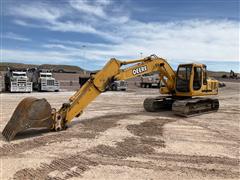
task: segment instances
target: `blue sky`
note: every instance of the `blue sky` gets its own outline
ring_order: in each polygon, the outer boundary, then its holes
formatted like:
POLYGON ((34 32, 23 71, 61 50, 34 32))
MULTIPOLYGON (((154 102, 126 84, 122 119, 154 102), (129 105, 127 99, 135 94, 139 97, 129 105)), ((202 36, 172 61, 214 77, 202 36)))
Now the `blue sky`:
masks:
POLYGON ((224 70, 228 71, 232 69, 239 72, 239 1, 237 0, 37 0, 1 0, 1 61, 31 63, 40 64, 44 63, 77 65, 84 68, 92 70, 100 68, 112 57, 125 60, 138 58, 152 54, 156 54, 169 60, 170 64, 175 66, 179 63, 186 62, 206 62, 211 61, 211 66, 212 70, 224 70), (218 68, 214 68, 214 62, 218 68))

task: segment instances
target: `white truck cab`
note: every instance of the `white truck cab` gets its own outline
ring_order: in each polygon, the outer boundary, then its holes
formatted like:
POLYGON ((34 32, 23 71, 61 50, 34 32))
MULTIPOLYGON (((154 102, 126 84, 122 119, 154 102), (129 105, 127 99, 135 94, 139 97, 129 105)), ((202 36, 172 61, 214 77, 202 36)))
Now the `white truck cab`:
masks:
POLYGON ((52 73, 48 72, 40 72, 39 75, 39 81, 38 79, 39 84, 38 85, 39 91, 59 91, 60 87, 60 85, 59 81, 56 80, 52 75, 52 73))
POLYGON ((9 81, 9 86, 8 88, 10 92, 32 92, 32 82, 30 82, 28 77, 27 76, 27 72, 21 71, 13 71, 8 75, 9 81))

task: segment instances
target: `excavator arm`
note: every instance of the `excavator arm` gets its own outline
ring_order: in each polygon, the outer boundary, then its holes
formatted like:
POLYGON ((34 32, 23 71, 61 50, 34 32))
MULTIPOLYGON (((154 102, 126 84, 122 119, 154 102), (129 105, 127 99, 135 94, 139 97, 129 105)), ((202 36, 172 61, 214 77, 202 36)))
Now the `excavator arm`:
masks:
POLYGON ((167 62, 167 61, 154 55, 153 55, 146 58, 137 60, 124 61, 120 61, 116 59, 112 58, 104 67, 104 68, 90 78, 69 100, 69 103, 64 103, 61 109, 57 112, 53 114, 54 126, 52 127, 56 130, 60 130, 65 128, 66 123, 70 122, 74 117, 80 116, 84 109, 90 103, 99 95, 104 92, 111 82, 118 80, 124 80, 136 77, 142 75, 154 72, 159 72, 161 79, 166 86, 160 92, 167 94, 174 93, 174 89, 175 73, 171 67, 167 62), (120 68, 126 65, 130 65, 132 66, 122 69, 120 68))

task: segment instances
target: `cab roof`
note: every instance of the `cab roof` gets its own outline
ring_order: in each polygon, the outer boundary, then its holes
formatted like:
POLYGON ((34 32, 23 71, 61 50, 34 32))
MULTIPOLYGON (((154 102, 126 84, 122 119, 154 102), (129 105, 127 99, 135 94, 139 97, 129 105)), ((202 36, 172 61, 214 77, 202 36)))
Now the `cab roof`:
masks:
POLYGON ((18 74, 26 74, 26 72, 22 71, 18 72, 20 71, 14 71, 11 73, 18 74))
POLYGON ((205 64, 197 63, 189 63, 185 64, 181 64, 178 66, 207 66, 205 64))
POLYGON ((40 72, 40 75, 52 75, 52 73, 40 72))

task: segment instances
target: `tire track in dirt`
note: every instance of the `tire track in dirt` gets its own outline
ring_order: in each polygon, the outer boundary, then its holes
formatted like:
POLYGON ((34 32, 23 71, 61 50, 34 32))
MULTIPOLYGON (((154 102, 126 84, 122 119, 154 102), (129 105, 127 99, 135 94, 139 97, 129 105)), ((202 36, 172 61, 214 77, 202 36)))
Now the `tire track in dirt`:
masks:
POLYGON ((0 157, 7 156, 18 155, 16 154, 22 153, 29 150, 40 147, 41 146, 48 145, 52 143, 59 142, 61 142, 69 140, 71 138, 95 138, 96 135, 91 133, 87 133, 79 132, 80 133, 74 132, 60 132, 55 134, 39 137, 16 144, 11 143, 9 144, 4 144, 0 149, 0 157))
POLYGON ((151 136, 162 136, 163 131, 163 127, 166 123, 175 122, 172 120, 153 119, 142 123, 138 125, 128 125, 127 129, 134 134, 138 136, 136 137, 125 138, 124 141, 116 143, 115 147, 103 145, 104 144, 97 146, 79 154, 56 159, 49 164, 42 163, 38 169, 28 168, 17 171, 14 176, 14 179, 30 179, 34 177, 34 179, 59 179, 57 180, 67 179, 73 177, 81 177, 84 172, 88 170, 93 166, 101 165, 124 166, 132 168, 140 168, 163 171, 177 171, 184 174, 189 174, 189 172, 196 172, 200 173, 204 176, 211 175, 223 178, 235 178, 239 177, 238 167, 239 163, 238 160, 225 157, 192 156, 175 154, 159 153, 155 153, 154 147, 165 147, 164 142, 154 138, 151 136), (126 157, 134 157, 138 155, 142 157, 150 159, 150 161, 146 162, 127 160, 126 157), (227 168, 221 169, 218 168, 219 165, 226 165, 227 168), (216 165, 208 168, 205 166, 210 164, 216 165), (152 126, 157 126, 151 132, 152 126), (198 166, 192 166, 192 164, 196 164, 198 166), (184 163, 180 165, 178 162, 184 163), (165 162, 162 164, 158 162, 165 162))
MULTIPOLYGON (((117 121, 118 121, 124 118, 126 118, 132 115, 136 115, 136 113, 125 113, 127 114, 117 115, 107 115, 84 120, 83 121, 73 122, 69 129, 65 131, 57 132, 53 134, 39 137, 36 137, 32 139, 21 142, 17 144, 9 143, 10 144, 5 144, 1 147, 0 148, 0 157, 7 156, 16 155, 32 149, 53 143, 58 142, 69 141, 69 139, 74 138, 89 138, 91 139, 96 137, 99 133, 103 132, 112 127, 118 126, 117 121)), ((32 134, 24 134, 24 136, 30 135, 32 134)))
POLYGON ((223 177, 239 177, 238 167, 239 165, 239 160, 237 159, 225 157, 198 156, 183 155, 177 154, 155 153, 154 147, 165 147, 165 142, 158 138, 155 137, 159 137, 163 136, 164 125, 168 123, 175 122, 175 120, 165 119, 153 119, 139 124, 128 125, 127 128, 129 131, 137 137, 126 138, 123 142, 118 142, 115 147, 108 146, 104 145, 100 145, 93 148, 88 152, 99 155, 102 157, 123 159, 129 157, 133 157, 140 156, 155 161, 166 162, 170 165, 172 162, 173 169, 168 167, 164 167, 165 169, 173 171, 180 170, 186 172, 190 170, 199 172, 203 174, 212 174, 216 176, 223 177), (219 169, 219 165, 225 166, 227 170, 219 169), (206 168, 205 165, 214 165, 214 168, 206 168), (191 168, 192 164, 198 165, 198 168, 192 167, 191 168), (182 163, 182 166, 176 166, 177 163, 182 163))
POLYGON ((58 180, 67 179, 73 177, 77 177, 81 176, 82 173, 90 168, 89 166, 95 166, 99 164, 93 160, 91 160, 88 158, 81 155, 74 155, 72 156, 71 156, 59 159, 53 160, 50 164, 42 163, 40 167, 36 169, 31 168, 27 168, 17 171, 14 175, 13 179, 19 180, 28 179, 42 180, 43 179, 54 179, 58 180), (52 173, 50 172, 55 172, 56 173, 52 173))
POLYGON ((154 148, 146 143, 142 143, 140 139, 135 138, 131 137, 132 138, 128 138, 124 139, 124 141, 116 143, 116 147, 109 146, 102 144, 97 146, 92 149, 89 150, 90 153, 96 154, 107 157, 121 158, 132 157, 136 156, 138 154, 151 154, 154 152, 154 148))
POLYGON ((149 159, 169 161, 180 162, 195 164, 216 164, 223 165, 239 167, 238 166, 240 162, 238 159, 237 159, 226 157, 219 157, 213 156, 215 157, 209 156, 191 155, 187 155, 162 153, 155 153, 151 155, 146 155, 145 157, 149 158, 149 159))
MULTIPOLYGON (((80 155, 74 155, 69 157, 57 159, 53 161, 49 164, 43 164, 37 169, 28 168, 17 171, 14 175, 15 179, 27 178, 36 177, 36 179, 40 178, 49 179, 49 174, 53 171, 58 171, 59 178, 66 179, 69 177, 75 177, 81 176, 81 173, 89 168, 89 164, 92 165, 98 165, 99 163, 94 160, 92 161, 82 161, 85 162, 92 162, 90 163, 83 163, 82 165, 81 159, 87 158, 80 155), (76 167, 74 172, 70 171, 72 167, 76 167), (78 165, 79 162, 80 168, 78 165)), ((100 145, 85 151, 85 154, 91 156, 91 154, 98 154, 108 156, 108 157, 123 158, 135 156, 138 154, 150 154, 154 153, 154 148, 151 146, 157 146, 164 147, 164 142, 155 139, 150 137, 135 138, 127 138, 122 142, 116 143, 117 147, 112 147, 104 145, 100 145)), ((172 120, 163 120, 156 124, 155 119, 146 123, 144 122, 139 125, 129 125, 126 127, 137 133, 142 126, 145 131, 145 134, 149 134, 151 132, 149 130, 155 126, 158 126, 152 131, 151 135, 157 134, 162 135, 162 130, 163 132, 162 126, 169 122, 172 122, 172 120)), ((102 131, 101 126, 113 126, 108 123, 112 117, 116 118, 116 116, 111 115, 106 118, 110 118, 107 124, 103 125, 103 121, 98 118, 94 118, 90 120, 86 120, 80 123, 84 123, 86 131, 94 129, 97 131, 102 131)), ((126 118, 126 115, 118 116, 118 120, 126 118)), ((111 161, 107 163, 111 166, 111 161)))
MULTIPOLYGON (((91 159, 102 165, 125 166, 132 168, 139 168, 155 170, 164 171, 168 171, 172 172, 174 171, 178 171, 181 173, 188 174, 191 172, 189 171, 201 173, 205 177, 208 175, 213 175, 217 177, 226 178, 239 178, 240 176, 238 168, 236 167, 235 171, 231 171, 230 169, 228 169, 206 168, 203 164, 203 168, 201 167, 192 167, 182 166, 176 165, 176 161, 171 164, 171 166, 169 161, 165 161, 168 165, 167 167, 165 163, 162 164, 153 162, 154 161, 149 161, 145 162, 122 159, 111 158, 107 157, 102 157, 96 156, 98 157, 91 157, 91 159)), ((188 157, 191 159, 191 156, 188 157)))
POLYGON ((235 136, 232 136, 228 134, 223 131, 215 129, 210 128, 208 125, 203 122, 198 122, 193 120, 187 119, 181 119, 181 120, 192 124, 200 127, 212 132, 215 132, 216 133, 224 139, 237 142, 238 143, 240 143, 240 139, 235 136))
MULTIPOLYGON (((87 154, 82 153, 82 154, 75 155, 55 160, 48 164, 43 163, 40 167, 36 169, 30 168, 23 169, 18 171, 14 174, 14 179, 34 179, 38 180, 43 179, 54 179, 59 180, 68 179, 74 177, 81 177, 84 172, 88 170, 93 166, 102 165, 125 166, 132 168, 139 168, 155 170, 164 171, 178 171, 183 174, 187 174, 191 171, 201 173, 205 176, 208 175, 213 175, 218 177, 227 178, 239 178, 239 172, 235 171, 212 168, 191 167, 181 166, 175 165, 171 165, 166 166, 166 165, 157 164, 151 161, 145 162, 136 161, 123 159, 119 159, 108 157, 98 156, 94 156, 87 154)), ((181 155, 173 155, 173 157, 170 161, 177 157, 182 159, 181 155)), ((173 154, 163 154, 167 156, 171 156, 173 154)), ((191 156, 188 156, 187 159, 191 159, 191 156)))
POLYGON ((90 152, 93 153, 98 154, 103 156, 123 158, 129 157, 133 157, 139 154, 152 154, 155 152, 154 147, 160 147, 164 148, 165 147, 165 143, 164 141, 160 139, 163 135, 163 126, 168 123, 175 122, 175 120, 167 119, 160 119, 156 118, 154 119, 143 122, 139 124, 132 124, 127 126, 126 129, 136 136, 138 137, 134 137, 126 138, 121 142, 117 142, 115 147, 109 146, 102 144, 99 145, 91 149, 90 152))

